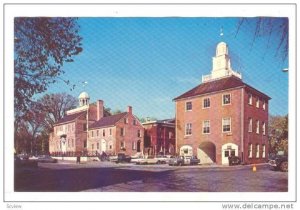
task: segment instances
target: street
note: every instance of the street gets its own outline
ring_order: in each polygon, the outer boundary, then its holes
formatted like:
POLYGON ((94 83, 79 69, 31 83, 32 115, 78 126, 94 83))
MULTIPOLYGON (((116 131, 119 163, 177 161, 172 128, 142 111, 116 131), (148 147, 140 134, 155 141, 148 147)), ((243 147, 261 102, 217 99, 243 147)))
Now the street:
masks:
POLYGON ((61 161, 58 163, 39 163, 39 168, 24 168, 15 170, 15 192, 75 192, 79 191, 102 192, 284 192, 288 191, 288 173, 271 170, 268 165, 258 165, 256 173, 252 171, 252 166, 233 166, 229 167, 219 166, 184 166, 180 167, 165 165, 145 165, 119 164, 108 162, 92 162, 80 164, 76 164, 71 162, 61 161))

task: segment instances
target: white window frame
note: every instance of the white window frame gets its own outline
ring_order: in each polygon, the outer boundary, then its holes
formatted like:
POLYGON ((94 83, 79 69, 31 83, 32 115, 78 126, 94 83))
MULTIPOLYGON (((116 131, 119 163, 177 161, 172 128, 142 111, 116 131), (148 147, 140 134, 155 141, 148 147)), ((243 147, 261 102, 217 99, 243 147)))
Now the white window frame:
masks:
POLYGON ((125 136, 125 127, 121 128, 120 131, 120 136, 125 136), (122 130, 123 128, 123 133, 122 135, 122 130))
POLYGON ((248 132, 252 132, 253 130, 253 119, 251 118, 249 118, 248 123, 248 132))
POLYGON ((227 94, 222 94, 222 106, 231 105, 231 100, 232 102, 231 98, 232 99, 231 93, 225 93, 227 94), (227 96, 225 95, 229 95, 230 99, 230 103, 226 104, 224 104, 224 96, 227 96))
POLYGON ((187 101, 185 104, 185 111, 188 111, 186 112, 191 111, 192 111, 192 106, 193 108, 192 101, 187 101), (192 104, 191 105, 191 109, 188 109, 188 103, 192 104))
POLYGON ((262 122, 262 134, 265 135, 266 135, 266 126, 265 122, 262 122))
POLYGON ((141 130, 139 128, 137 131, 137 137, 141 137, 141 130))
POLYGON ((222 133, 230 133, 232 129, 231 128, 231 117, 224 117, 226 118, 222 118, 222 133), (224 131, 224 120, 227 120, 225 119, 229 119, 229 123, 230 129, 229 131, 224 131))
POLYGON ((266 110, 266 102, 267 101, 263 100, 263 107, 262 105, 263 110, 266 110))
POLYGON ((211 105, 210 101, 210 97, 205 97, 207 98, 203 98, 202 105, 202 109, 207 109, 211 107, 210 105, 211 105), (205 100, 209 100, 209 106, 205 107, 205 100))
POLYGON ((210 134, 210 120, 204 120, 202 123, 202 134, 210 134), (209 128, 208 129, 209 132, 204 132, 205 128, 209 128), (208 127, 205 127, 205 123, 208 123, 208 127))
POLYGON ((253 104, 253 99, 252 94, 249 93, 248 96, 248 104, 251 105, 253 104))
POLYGON ((265 155, 266 147, 264 143, 262 146, 262 158, 263 158, 267 157, 265 155))
POLYGON ((192 123, 186 123, 185 126, 185 136, 191 136, 192 134, 192 123), (189 127, 190 127, 189 130, 187 130, 188 128, 189 127), (189 133, 187 131, 191 131, 189 133))
POLYGON ((259 108, 260 102, 260 100, 258 96, 256 99, 256 108, 259 108))
POLYGON ((259 144, 256 144, 256 158, 259 158, 260 155, 258 154, 260 153, 259 148, 259 144))
POLYGON ((256 122, 256 133, 259 134, 260 130, 260 124, 258 119, 256 122))
POLYGON ((249 155, 248 153, 248 158, 252 158, 253 148, 252 143, 248 145, 249 149, 248 147, 249 155))

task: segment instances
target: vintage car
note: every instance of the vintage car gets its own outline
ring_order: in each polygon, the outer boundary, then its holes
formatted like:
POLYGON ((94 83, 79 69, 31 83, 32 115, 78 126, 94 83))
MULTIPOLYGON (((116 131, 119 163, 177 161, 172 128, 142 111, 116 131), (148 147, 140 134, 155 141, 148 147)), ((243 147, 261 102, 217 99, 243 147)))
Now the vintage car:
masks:
POLYGON ((159 155, 157 156, 153 159, 157 160, 157 164, 165 164, 169 162, 170 158, 170 157, 162 155, 159 155))
POLYGON ((229 156, 229 158, 228 156, 229 166, 238 165, 242 164, 241 163, 241 159, 239 157, 235 156, 229 156))
POLYGON ((136 164, 140 165, 153 164, 157 164, 158 162, 157 158, 156 160, 154 156, 147 156, 146 158, 142 158, 137 161, 136 164))
POLYGON ((284 155, 283 153, 278 153, 275 155, 270 155, 269 159, 268 164, 274 168, 276 170, 280 170, 284 172, 287 172, 288 170, 288 155, 284 155))
POLYGON ((174 157, 169 160, 169 165, 171 166, 175 166, 192 165, 196 165, 200 163, 200 160, 193 156, 176 156, 178 157, 174 157))
POLYGON ((126 155, 123 153, 119 153, 118 156, 116 163, 129 163, 131 161, 131 157, 127 155, 126 155))

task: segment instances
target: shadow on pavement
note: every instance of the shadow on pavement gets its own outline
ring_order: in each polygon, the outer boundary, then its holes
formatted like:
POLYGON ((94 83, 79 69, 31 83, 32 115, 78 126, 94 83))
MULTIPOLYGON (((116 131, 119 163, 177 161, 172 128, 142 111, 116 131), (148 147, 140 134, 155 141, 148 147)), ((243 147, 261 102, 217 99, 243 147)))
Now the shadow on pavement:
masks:
POLYGON ((145 180, 149 178, 163 177, 171 171, 162 171, 158 172, 148 171, 136 171, 123 169, 111 168, 88 168, 66 169, 55 170, 51 169, 36 168, 26 169, 28 170, 20 169, 15 170, 14 183, 14 188, 16 192, 73 192, 102 187, 116 184, 120 183, 124 183, 136 180, 145 180))

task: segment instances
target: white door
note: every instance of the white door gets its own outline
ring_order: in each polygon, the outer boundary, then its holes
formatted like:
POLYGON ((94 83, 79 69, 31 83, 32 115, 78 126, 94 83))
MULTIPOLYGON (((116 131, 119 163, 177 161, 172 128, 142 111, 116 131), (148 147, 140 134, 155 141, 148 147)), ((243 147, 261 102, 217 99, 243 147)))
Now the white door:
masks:
POLYGON ((101 153, 104 152, 106 152, 106 141, 103 139, 102 138, 101 145, 101 153))
POLYGON ((222 146, 222 163, 223 165, 227 165, 229 164, 228 157, 231 156, 238 156, 238 145, 232 143, 228 143, 223 145, 222 146))

